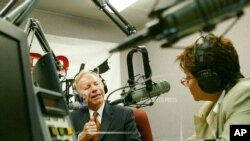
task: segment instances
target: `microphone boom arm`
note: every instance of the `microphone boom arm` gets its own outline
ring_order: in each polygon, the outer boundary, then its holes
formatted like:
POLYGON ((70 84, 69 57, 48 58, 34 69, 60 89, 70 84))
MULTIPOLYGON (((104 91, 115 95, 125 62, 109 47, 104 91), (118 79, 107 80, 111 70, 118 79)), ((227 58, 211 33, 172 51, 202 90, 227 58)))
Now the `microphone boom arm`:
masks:
POLYGON ((29 35, 31 31, 35 32, 35 34, 41 46, 44 51, 44 52, 48 53, 46 52, 51 52, 53 57, 55 61, 55 63, 57 70, 60 70, 61 68, 61 64, 60 62, 56 57, 54 53, 51 49, 49 45, 47 40, 46 39, 42 28, 38 20, 30 18, 27 23, 25 31, 26 31, 28 36, 29 36, 29 35))
POLYGON ((10 0, 6 5, 0 12, 0 17, 4 17, 11 9, 12 7, 13 9, 14 5, 19 1, 17 0, 10 0))
POLYGON ((122 42, 115 48, 109 51, 111 53, 124 50, 133 46, 142 44, 151 40, 164 40, 165 42, 164 47, 168 47, 175 43, 180 39, 198 31, 202 31, 209 32, 214 29, 217 23, 221 22, 233 17, 240 17, 243 13, 243 9, 250 4, 250 0, 190 0, 186 0, 166 10, 160 11, 157 15, 149 18, 154 18, 153 20, 146 24, 146 28, 132 36, 129 37, 122 42))
POLYGON ((152 89, 152 83, 151 76, 152 74, 149 62, 148 53, 146 49, 147 48, 141 48, 137 47, 139 48, 135 48, 130 51, 127 56, 127 60, 128 74, 129 78, 128 82, 131 89, 133 89, 135 86, 134 74, 133 65, 133 55, 135 52, 139 52, 142 53, 143 64, 144 66, 144 70, 146 81, 145 80, 146 86, 147 91, 151 91, 152 89))
POLYGON ((103 11, 117 26, 128 36, 133 34, 137 32, 135 27, 129 24, 119 13, 109 2, 110 1, 104 0, 93 0, 93 1, 99 8, 103 10, 103 11), (108 9, 109 8, 110 8, 115 15, 115 16, 110 13, 108 9), (108 5, 108 8, 107 7, 108 5), (118 17, 115 17, 116 16, 118 17))
MULTIPOLYGON (((26 0, 11 12, 3 18, 17 26, 20 26, 23 21, 24 21, 27 16, 32 10, 37 3, 38 0, 26 0)), ((14 2, 10 3, 10 4, 6 6, 6 9, 2 12, 8 12, 8 10, 12 7, 15 2, 14 2)), ((7 13, 3 13, 4 16, 7 13)))

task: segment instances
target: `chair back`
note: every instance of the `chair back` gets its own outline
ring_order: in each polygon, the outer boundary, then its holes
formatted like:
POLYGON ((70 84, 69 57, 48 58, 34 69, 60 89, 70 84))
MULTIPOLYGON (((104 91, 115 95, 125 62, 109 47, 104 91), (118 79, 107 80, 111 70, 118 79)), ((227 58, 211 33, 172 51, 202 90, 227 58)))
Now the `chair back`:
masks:
POLYGON ((143 109, 140 109, 134 108, 133 111, 135 118, 135 120, 137 128, 139 131, 140 132, 142 141, 153 141, 153 136, 151 130, 150 124, 146 113, 143 109))

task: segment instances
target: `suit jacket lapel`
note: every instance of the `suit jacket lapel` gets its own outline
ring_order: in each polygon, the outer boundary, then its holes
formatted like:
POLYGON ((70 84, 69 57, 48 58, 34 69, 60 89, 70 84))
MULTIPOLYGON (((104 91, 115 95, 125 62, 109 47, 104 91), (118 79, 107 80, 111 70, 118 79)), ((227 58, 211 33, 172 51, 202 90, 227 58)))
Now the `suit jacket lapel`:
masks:
POLYGON ((89 110, 87 106, 82 109, 83 115, 83 119, 82 119, 84 124, 88 122, 89 122, 90 118, 89 110))
MULTIPOLYGON (((101 125, 100 130, 102 132, 107 132, 109 127, 112 122, 114 117, 113 114, 112 107, 107 103, 105 103, 105 106, 103 112, 101 125)), ((102 139, 105 135, 106 134, 100 134, 99 137, 99 141, 103 140, 102 139)))
POLYGON ((87 107, 82 107, 84 108, 80 109, 80 113, 82 113, 77 117, 76 122, 76 124, 78 124, 81 126, 77 126, 76 129, 78 132, 76 132, 77 137, 79 133, 82 132, 83 128, 84 125, 86 125, 84 124, 88 122, 90 118, 89 113, 89 111, 87 107))
POLYGON ((208 116, 207 118, 207 122, 210 129, 214 137, 218 136, 216 135, 217 131, 217 113, 216 113, 213 111, 211 111, 208 116))
POLYGON ((197 136, 201 137, 206 136, 206 137, 210 137, 212 133, 212 136, 216 137, 217 123, 217 113, 213 112, 212 107, 213 109, 214 103, 208 102, 206 102, 201 108, 199 112, 194 117, 195 129, 197 136), (210 131, 210 133, 209 134, 208 127, 210 131))

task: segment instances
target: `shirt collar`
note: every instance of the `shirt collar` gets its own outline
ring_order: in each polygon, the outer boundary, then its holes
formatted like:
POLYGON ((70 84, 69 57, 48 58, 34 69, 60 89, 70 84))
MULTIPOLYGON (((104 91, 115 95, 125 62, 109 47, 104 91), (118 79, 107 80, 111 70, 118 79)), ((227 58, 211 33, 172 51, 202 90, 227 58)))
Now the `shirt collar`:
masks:
MULTIPOLYGON (((99 122, 101 122, 103 110, 104 110, 105 102, 105 100, 102 105, 101 105, 97 111, 99 115, 97 118, 98 118, 99 122)), ((93 116, 94 111, 91 109, 89 109, 90 117, 94 117, 93 116)))
POLYGON ((225 95, 225 89, 220 96, 217 102, 216 103, 216 104, 213 109, 213 112, 218 113, 219 111, 219 106, 221 103, 225 95))

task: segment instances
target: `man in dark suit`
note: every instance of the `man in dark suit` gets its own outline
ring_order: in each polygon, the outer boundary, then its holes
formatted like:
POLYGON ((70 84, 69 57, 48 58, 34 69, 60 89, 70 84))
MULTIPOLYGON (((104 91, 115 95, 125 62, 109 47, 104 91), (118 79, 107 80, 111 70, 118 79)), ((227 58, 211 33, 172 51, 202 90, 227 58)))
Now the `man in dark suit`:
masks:
POLYGON ((105 141, 141 141, 140 134, 136 127, 134 116, 132 110, 121 106, 115 105, 110 105, 104 100, 105 90, 105 85, 99 75, 93 72, 82 71, 78 75, 75 80, 74 86, 87 105, 81 109, 73 111, 70 115, 71 120, 77 136, 79 141, 90 141, 94 140, 105 141), (98 113, 96 118, 93 113, 98 113))

